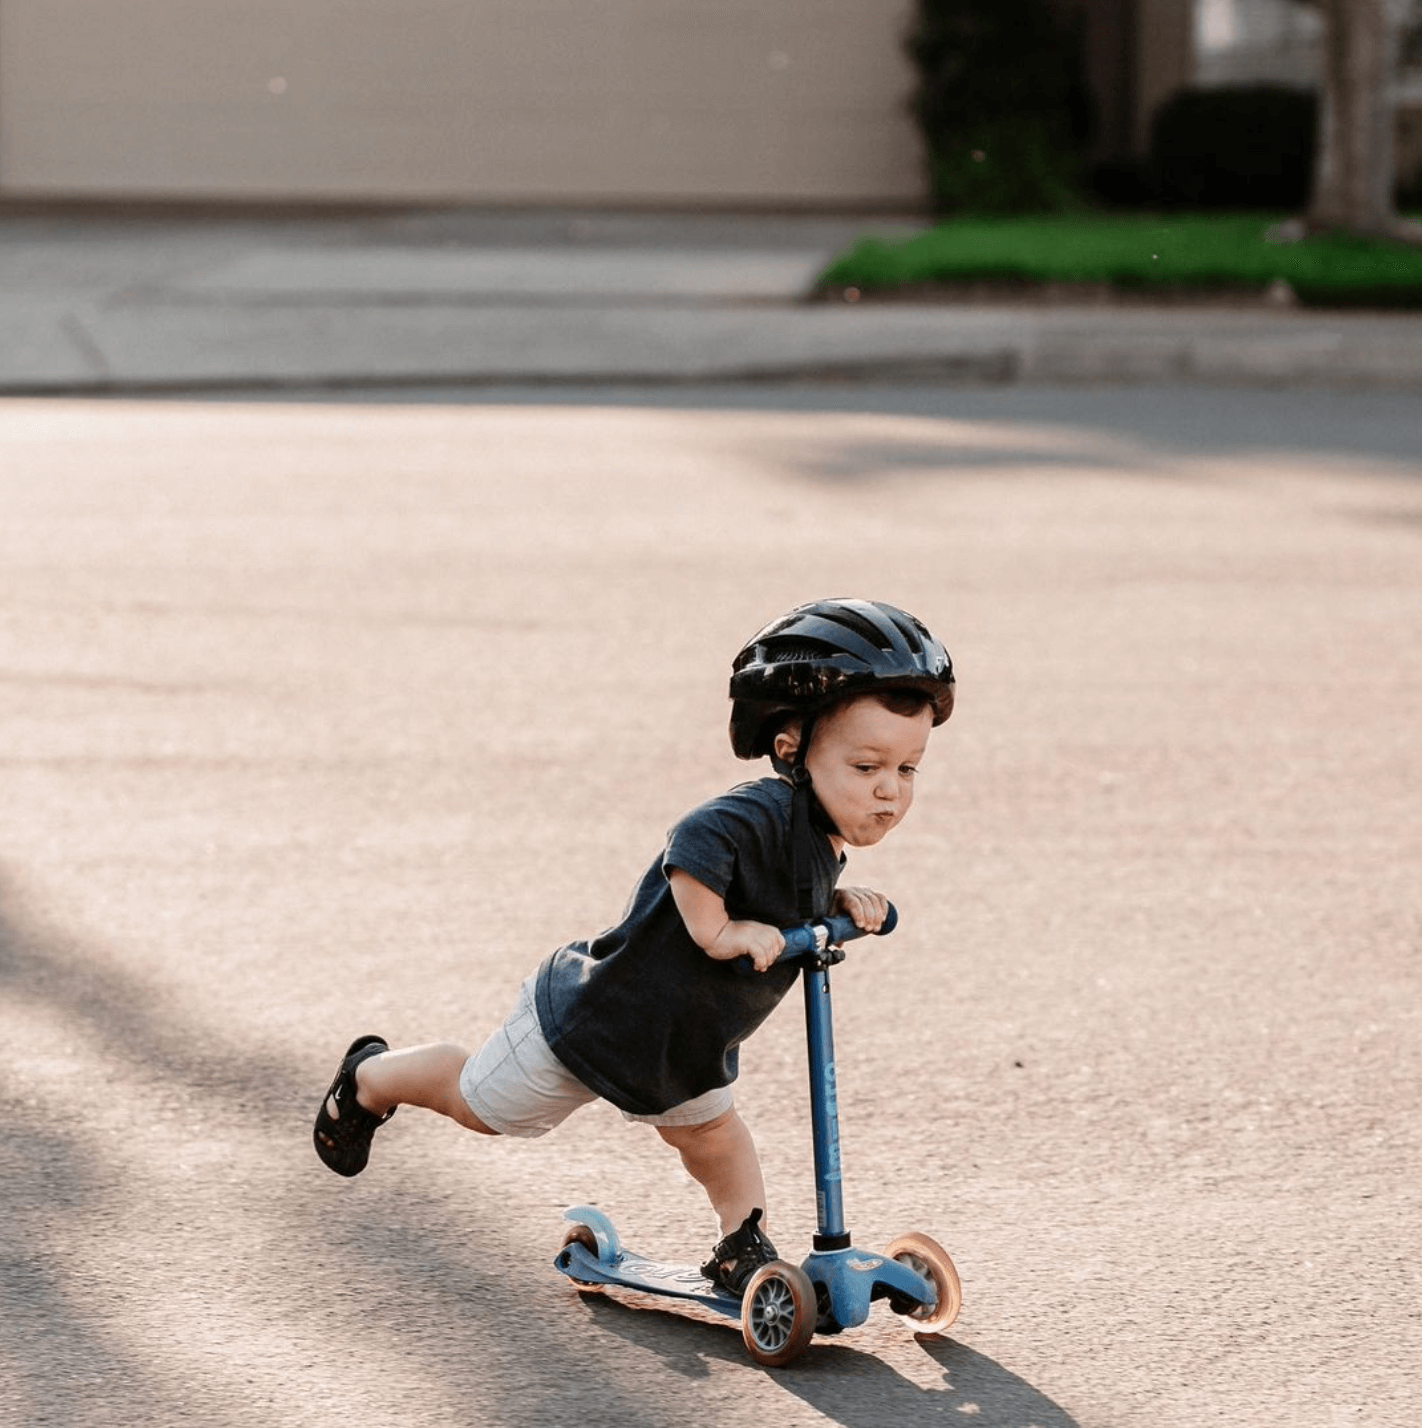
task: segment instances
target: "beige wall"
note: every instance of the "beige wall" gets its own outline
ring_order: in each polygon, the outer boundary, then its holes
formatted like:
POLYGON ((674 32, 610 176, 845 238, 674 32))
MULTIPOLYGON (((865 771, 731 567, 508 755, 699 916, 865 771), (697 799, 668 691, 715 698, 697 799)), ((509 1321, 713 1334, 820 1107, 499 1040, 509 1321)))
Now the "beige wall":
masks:
POLYGON ((900 47, 911 0, 0 0, 0 192, 10 195, 501 201, 913 202, 921 195, 919 142, 903 106, 913 75, 900 47))

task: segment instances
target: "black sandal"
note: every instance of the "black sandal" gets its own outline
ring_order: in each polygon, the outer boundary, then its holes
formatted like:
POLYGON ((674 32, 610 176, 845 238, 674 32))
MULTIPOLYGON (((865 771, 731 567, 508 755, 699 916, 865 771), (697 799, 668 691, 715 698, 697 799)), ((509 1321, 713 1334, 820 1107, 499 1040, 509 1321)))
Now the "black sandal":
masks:
POLYGON ((382 1115, 376 1115, 359 1104, 356 1093, 355 1069, 361 1062, 390 1048, 383 1038, 367 1034, 351 1044, 318 1112, 313 1132, 315 1150, 322 1161, 337 1174, 348 1177, 358 1175, 367 1165, 374 1131, 395 1113, 394 1107, 382 1115), (333 1099, 339 1115, 331 1115, 327 1106, 333 1099))
POLYGON ((713 1250, 711 1259, 700 1268, 702 1274, 725 1291, 738 1297, 742 1294, 746 1283, 757 1269, 779 1258, 776 1248, 758 1227, 763 1211, 758 1207, 752 1210, 740 1227, 720 1241, 713 1250))

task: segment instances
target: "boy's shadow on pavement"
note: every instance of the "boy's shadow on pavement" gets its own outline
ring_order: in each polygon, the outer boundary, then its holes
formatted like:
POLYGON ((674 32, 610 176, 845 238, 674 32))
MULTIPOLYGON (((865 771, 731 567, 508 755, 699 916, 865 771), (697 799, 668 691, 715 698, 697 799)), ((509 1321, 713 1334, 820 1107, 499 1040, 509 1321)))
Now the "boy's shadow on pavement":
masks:
MULTIPOLYGON (((942 1384, 924 1388, 870 1353, 818 1337, 802 1358, 783 1370, 766 1370, 781 1387, 828 1420, 852 1428, 881 1428, 888 1423, 971 1422, 975 1428, 1080 1428, 1075 1419, 1029 1383, 991 1359, 954 1340, 938 1335, 914 1336, 918 1347, 942 1370, 942 1384)), ((732 1328, 690 1317, 675 1310, 629 1304, 604 1294, 581 1295, 599 1327, 658 1355, 666 1367, 693 1380, 707 1377, 707 1360, 750 1364, 739 1334, 732 1328)))

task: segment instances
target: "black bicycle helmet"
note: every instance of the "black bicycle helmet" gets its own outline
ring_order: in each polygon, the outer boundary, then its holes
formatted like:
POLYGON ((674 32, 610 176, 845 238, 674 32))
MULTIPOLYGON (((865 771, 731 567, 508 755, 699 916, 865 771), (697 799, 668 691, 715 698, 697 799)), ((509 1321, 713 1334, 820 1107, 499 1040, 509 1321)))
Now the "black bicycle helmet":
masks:
POLYGON ((733 662, 729 693, 733 702, 730 723, 731 746, 738 757, 748 760, 770 754, 775 734, 788 714, 812 716, 843 697, 872 690, 902 688, 921 691, 931 700, 935 727, 951 716, 954 698, 954 673, 948 652, 915 617, 893 606, 878 601, 840 598, 815 601, 798 607, 766 626, 743 647, 733 662))

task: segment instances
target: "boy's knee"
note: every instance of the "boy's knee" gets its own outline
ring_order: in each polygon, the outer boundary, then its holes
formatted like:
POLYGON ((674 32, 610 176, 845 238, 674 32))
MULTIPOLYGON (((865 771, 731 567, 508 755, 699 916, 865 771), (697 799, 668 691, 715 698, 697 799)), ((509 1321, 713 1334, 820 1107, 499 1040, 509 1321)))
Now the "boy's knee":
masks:
POLYGON ((704 1144, 718 1136, 739 1121, 738 1113, 734 1106, 711 1120, 692 1125, 679 1125, 657 1126, 658 1133, 668 1145, 679 1150, 689 1146, 704 1144))

